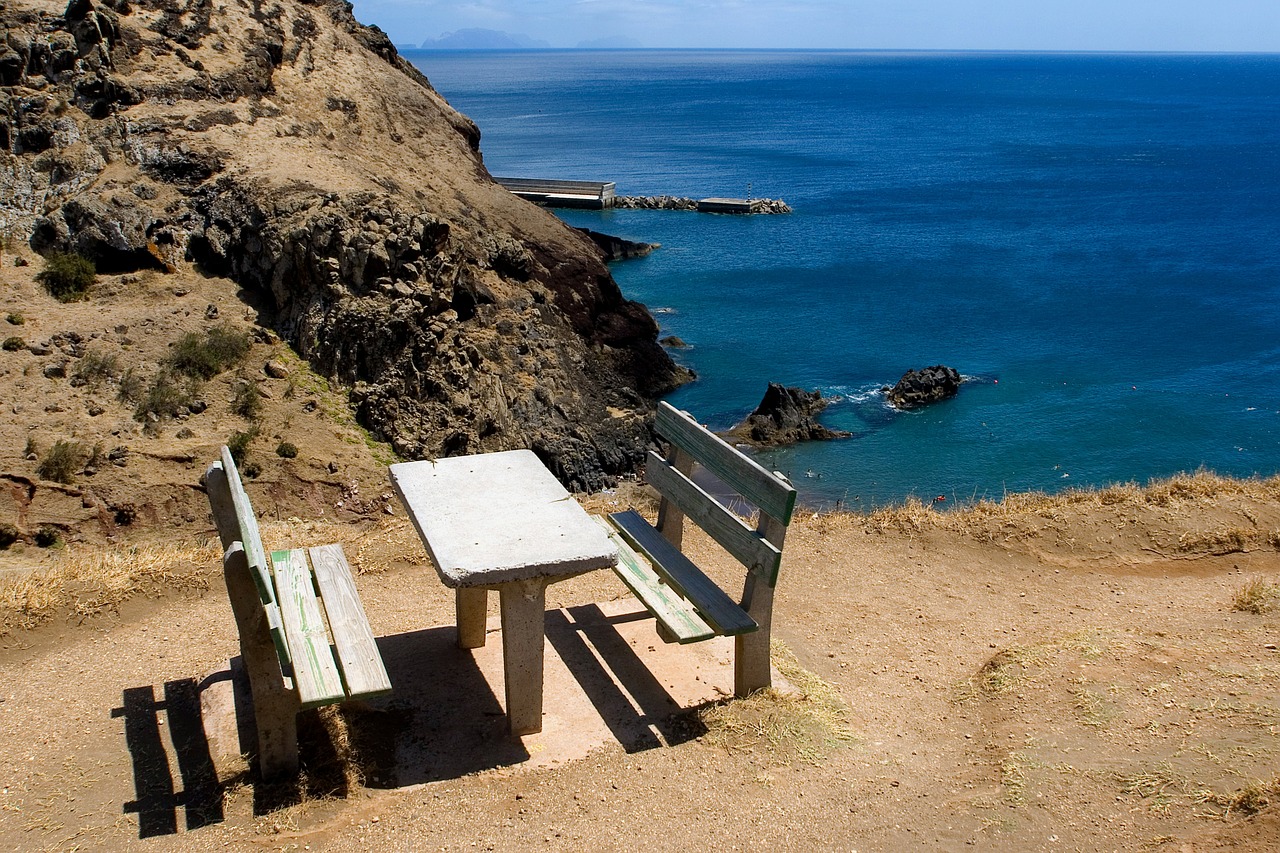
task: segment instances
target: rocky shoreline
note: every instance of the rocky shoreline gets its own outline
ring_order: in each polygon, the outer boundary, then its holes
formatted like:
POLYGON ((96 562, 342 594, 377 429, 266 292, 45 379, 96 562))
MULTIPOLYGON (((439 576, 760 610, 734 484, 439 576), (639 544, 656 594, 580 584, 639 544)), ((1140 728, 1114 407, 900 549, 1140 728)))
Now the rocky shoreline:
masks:
MULTIPOLYGON (((614 208, 629 209, 698 211, 699 201, 691 198, 661 195, 659 196, 616 196, 613 201, 614 208)), ((749 199, 750 213, 768 215, 792 213, 792 209, 786 202, 779 199, 749 199)))

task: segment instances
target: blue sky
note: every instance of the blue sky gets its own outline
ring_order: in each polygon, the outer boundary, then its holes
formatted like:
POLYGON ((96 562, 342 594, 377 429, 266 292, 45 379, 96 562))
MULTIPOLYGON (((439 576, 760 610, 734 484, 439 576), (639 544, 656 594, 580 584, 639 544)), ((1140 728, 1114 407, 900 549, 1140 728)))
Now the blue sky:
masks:
POLYGON ((380 25, 398 44, 414 44, 463 28, 481 28, 524 34, 557 47, 572 47, 583 41, 616 36, 633 37, 646 47, 1061 50, 1168 51, 1280 51, 1280 0, 354 0, 355 14, 362 23, 380 25))

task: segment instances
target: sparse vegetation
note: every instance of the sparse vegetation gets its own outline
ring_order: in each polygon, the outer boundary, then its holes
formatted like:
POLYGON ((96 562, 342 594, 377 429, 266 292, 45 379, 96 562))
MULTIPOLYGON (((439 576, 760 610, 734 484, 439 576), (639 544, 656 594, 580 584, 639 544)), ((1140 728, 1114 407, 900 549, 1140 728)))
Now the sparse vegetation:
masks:
POLYGON ((12 336, 5 339, 1 345, 4 351, 12 352, 20 350, 26 347, 26 343, 24 339, 18 336, 12 336))
POLYGON ((250 342, 247 334, 235 330, 227 323, 202 333, 192 332, 186 334, 175 343, 169 357, 169 364, 175 371, 194 378, 208 379, 235 365, 248 353, 250 342))
POLYGON ((36 473, 43 479, 66 484, 74 483, 74 476, 80 469, 89 454, 80 443, 58 440, 41 459, 36 473))
POLYGON ((11 312, 6 315, 6 320, 10 325, 25 325, 25 319, 24 315, 18 312, 11 312))
POLYGON ((119 373, 119 361, 117 356, 113 353, 104 354, 96 352, 88 352, 77 363, 72 375, 73 383, 83 384, 91 388, 97 388, 105 381, 111 379, 119 373))
POLYGON ((88 290, 96 281, 96 267, 91 261, 78 255, 66 253, 54 253, 45 259, 46 267, 34 277, 60 302, 71 302, 81 300, 88 290))
POLYGON ((40 527, 33 538, 36 545, 41 548, 49 548, 56 547, 61 545, 61 539, 58 531, 55 527, 48 525, 40 527))
POLYGON ((227 446, 233 460, 238 467, 242 467, 247 459, 248 450, 251 443, 256 438, 258 433, 257 428, 246 431, 239 431, 232 434, 227 441, 227 446))
POLYGON ((117 397, 122 403, 137 404, 142 398, 145 388, 145 383, 142 378, 133 368, 129 368, 121 375, 118 387, 117 397))
POLYGON ((247 381, 239 381, 235 387, 231 407, 234 413, 249 421, 256 421, 261 418, 263 408, 262 395, 258 387, 255 383, 247 381))
POLYGON ((1269 612, 1276 607, 1280 599, 1280 584, 1271 583, 1260 577, 1255 577, 1250 580, 1235 593, 1233 604, 1233 611, 1262 615, 1269 612))
POLYGON ((19 538, 19 531, 14 525, 7 523, 2 523, 0 526, 0 550, 5 550, 12 546, 19 538))
POLYGON ((135 417, 140 420, 145 420, 150 414, 160 418, 174 418, 192 404, 198 387, 194 380, 174 375, 171 371, 161 369, 137 403, 135 417))
POLYGON ((299 452, 297 446, 290 442, 286 441, 281 441, 276 448, 277 455, 283 458, 292 459, 296 458, 299 452))

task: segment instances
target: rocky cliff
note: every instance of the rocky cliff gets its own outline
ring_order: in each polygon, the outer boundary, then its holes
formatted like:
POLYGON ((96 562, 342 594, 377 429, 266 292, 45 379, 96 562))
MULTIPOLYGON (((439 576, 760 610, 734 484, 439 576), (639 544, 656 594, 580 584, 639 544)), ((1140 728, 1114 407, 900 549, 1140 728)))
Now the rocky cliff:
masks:
POLYGON ((681 382, 680 372, 657 343, 657 327, 643 307, 623 298, 592 241, 492 182, 479 154, 479 130, 445 101, 376 28, 362 27, 340 0, 141 0, 72 0, 68 6, 32 0, 9 0, 0 11, 0 214, 7 239, 27 240, 36 251, 73 251, 91 258, 104 273, 189 268, 235 280, 260 312, 259 322, 275 329, 320 372, 347 387, 361 422, 407 458, 531 447, 573 488, 597 488, 636 465, 650 439, 646 416, 653 398, 681 382))

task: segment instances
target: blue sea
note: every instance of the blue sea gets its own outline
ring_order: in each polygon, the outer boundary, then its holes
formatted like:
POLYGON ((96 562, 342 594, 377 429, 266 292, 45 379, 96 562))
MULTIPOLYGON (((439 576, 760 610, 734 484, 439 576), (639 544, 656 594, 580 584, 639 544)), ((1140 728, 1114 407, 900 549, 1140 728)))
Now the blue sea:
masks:
POLYGON ((781 198, 794 207, 792 215, 750 217, 657 211, 557 211, 565 222, 663 246, 649 257, 613 265, 624 294, 649 306, 663 329, 691 345, 672 354, 700 377, 670 399, 715 428, 728 428, 754 409, 770 380, 817 390, 836 399, 822 420, 855 436, 764 453, 767 464, 790 475, 810 505, 866 508, 944 495, 951 506, 1013 492, 1138 482, 1204 468, 1237 477, 1280 472, 1280 55, 1161 55, 716 51, 408 52, 448 101, 480 124, 485 163, 494 175, 616 181, 619 194, 781 198), (910 368, 949 364, 970 379, 953 400, 907 414, 888 409, 881 390, 910 368))

